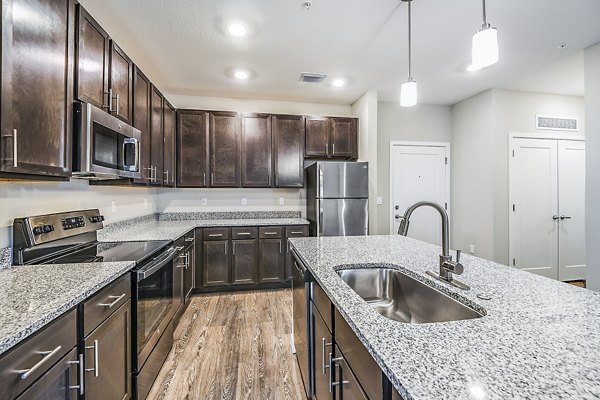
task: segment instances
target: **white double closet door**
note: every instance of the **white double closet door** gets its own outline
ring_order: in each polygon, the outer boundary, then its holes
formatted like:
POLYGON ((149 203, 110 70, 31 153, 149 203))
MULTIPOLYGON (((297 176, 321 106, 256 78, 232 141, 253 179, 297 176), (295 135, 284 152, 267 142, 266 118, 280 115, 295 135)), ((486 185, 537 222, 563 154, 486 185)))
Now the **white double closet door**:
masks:
POLYGON ((513 155, 510 181, 511 189, 511 261, 515 267, 554 279, 564 281, 585 279, 585 222, 584 217, 585 195, 585 142, 568 140, 514 138, 512 142, 513 155))

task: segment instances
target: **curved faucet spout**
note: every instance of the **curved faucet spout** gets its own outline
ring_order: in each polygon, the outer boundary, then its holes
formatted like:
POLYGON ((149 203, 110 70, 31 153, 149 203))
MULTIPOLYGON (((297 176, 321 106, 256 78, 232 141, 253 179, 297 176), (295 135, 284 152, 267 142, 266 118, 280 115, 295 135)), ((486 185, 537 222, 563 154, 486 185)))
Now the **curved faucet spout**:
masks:
POLYGON ((438 211, 441 217, 442 223, 442 255, 447 258, 450 254, 449 249, 449 222, 448 215, 445 209, 440 205, 438 203, 426 201, 420 201, 407 208, 404 215, 401 220, 398 232, 399 235, 405 236, 407 235, 410 222, 410 218, 413 212, 418 208, 425 206, 431 207, 438 211))

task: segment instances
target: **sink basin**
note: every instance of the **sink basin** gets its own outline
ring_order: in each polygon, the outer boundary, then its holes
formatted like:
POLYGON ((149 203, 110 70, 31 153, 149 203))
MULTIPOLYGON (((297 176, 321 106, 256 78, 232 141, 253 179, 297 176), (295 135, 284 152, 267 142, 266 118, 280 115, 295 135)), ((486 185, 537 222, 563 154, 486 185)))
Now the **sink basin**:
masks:
POLYGON ((337 271, 338 275, 362 298, 381 315, 400 322, 416 324, 453 321, 480 318, 482 314, 435 289, 395 269, 387 268, 363 268, 359 269, 345 269, 337 271))

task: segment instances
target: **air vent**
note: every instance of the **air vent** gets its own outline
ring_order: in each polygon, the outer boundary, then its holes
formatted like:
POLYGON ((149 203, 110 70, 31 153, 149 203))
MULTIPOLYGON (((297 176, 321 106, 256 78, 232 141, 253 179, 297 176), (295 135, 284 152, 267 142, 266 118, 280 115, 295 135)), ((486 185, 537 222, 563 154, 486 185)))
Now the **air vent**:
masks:
POLYGON ((320 83, 324 81, 327 77, 327 74, 318 73, 314 73, 302 72, 300 78, 300 82, 307 83, 320 83))
POLYGON ((575 118, 568 118, 545 116, 541 116, 537 115, 536 118, 536 128, 546 130, 554 130, 571 131, 578 132, 578 120, 575 118))

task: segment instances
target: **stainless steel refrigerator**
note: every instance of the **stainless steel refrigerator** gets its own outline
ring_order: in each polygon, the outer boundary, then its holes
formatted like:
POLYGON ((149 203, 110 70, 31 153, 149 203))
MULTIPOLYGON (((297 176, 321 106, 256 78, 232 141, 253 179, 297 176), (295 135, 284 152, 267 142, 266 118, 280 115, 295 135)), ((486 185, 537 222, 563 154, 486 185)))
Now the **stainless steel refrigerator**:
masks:
POLYGON ((310 223, 310 236, 356 236, 367 235, 368 231, 368 162, 360 162, 318 161, 306 168, 307 194, 307 218, 310 223))

